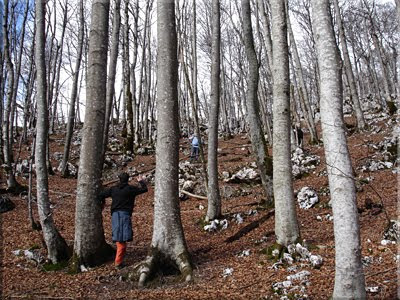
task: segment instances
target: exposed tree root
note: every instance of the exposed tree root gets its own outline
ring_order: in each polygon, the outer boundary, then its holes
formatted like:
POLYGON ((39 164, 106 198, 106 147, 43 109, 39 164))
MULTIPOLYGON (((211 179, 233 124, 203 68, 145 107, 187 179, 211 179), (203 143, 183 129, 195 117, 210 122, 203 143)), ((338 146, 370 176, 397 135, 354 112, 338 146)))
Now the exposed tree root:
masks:
POLYGON ((155 248, 152 248, 151 252, 142 263, 138 270, 139 276, 138 287, 144 287, 147 281, 148 281, 159 271, 163 272, 171 266, 177 269, 181 273, 182 279, 186 282, 192 281, 193 270, 187 253, 182 253, 173 258, 174 257, 167 256, 159 250, 155 248))

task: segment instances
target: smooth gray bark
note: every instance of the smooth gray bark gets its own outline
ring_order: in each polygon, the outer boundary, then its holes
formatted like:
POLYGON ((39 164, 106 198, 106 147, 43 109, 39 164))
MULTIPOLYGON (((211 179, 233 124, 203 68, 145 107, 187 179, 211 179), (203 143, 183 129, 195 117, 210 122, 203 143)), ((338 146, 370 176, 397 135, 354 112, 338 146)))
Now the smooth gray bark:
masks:
POLYGON ((290 100, 289 96, 290 92, 289 69, 287 30, 287 19, 285 5, 284 1, 280 0, 271 0, 272 26, 273 50, 273 83, 273 183, 275 206, 275 232, 277 243, 284 246, 294 243, 299 239, 300 235, 293 195, 292 173, 290 135, 291 130, 290 109, 290 100))
POLYGON ((178 170, 179 156, 179 144, 178 103, 178 74, 177 41, 175 18, 175 4, 173 0, 157 0, 157 31, 158 49, 157 80, 158 84, 157 103, 158 120, 157 127, 156 168, 155 179, 154 214, 153 232, 150 255, 146 257, 139 271, 140 276, 139 285, 143 286, 148 278, 149 274, 163 267, 166 260, 175 264, 182 274, 185 281, 190 281, 192 277, 192 268, 188 253, 181 221, 179 201, 178 170))
POLYGON ((83 0, 80 0, 79 5, 79 28, 77 54, 75 65, 75 68, 73 76, 73 82, 70 101, 69 111, 67 125, 67 130, 64 147, 63 158, 61 164, 61 175, 65 178, 68 174, 68 163, 72 138, 75 119, 76 105, 77 100, 78 96, 78 86, 80 70, 80 64, 81 66, 83 48, 84 32, 84 7, 83 0))
POLYGON ((103 228, 102 219, 101 208, 97 200, 99 190, 102 171, 103 138, 105 115, 106 83, 107 67, 109 10, 110 0, 94 0, 92 4, 92 12, 89 45, 89 55, 87 75, 86 102, 85 118, 80 155, 77 190, 75 222, 74 258, 73 262, 77 267, 82 264, 88 266, 94 265, 104 261, 109 253, 110 246, 106 244, 103 228))
POLYGON ((209 118, 208 150, 208 192, 207 196, 208 200, 208 207, 206 220, 212 220, 220 217, 221 213, 221 199, 219 191, 218 176, 218 157, 217 153, 218 143, 219 102, 220 100, 220 43, 221 39, 220 16, 220 4, 219 0, 212 0, 212 27, 211 56, 211 86, 209 118))
POLYGON ((49 261, 50 259, 52 263, 57 263, 68 258, 68 246, 55 227, 50 206, 48 191, 48 177, 46 160, 48 132, 48 112, 46 92, 47 91, 45 56, 45 2, 38 0, 35 3, 35 21, 36 25, 35 48, 36 75, 37 87, 37 112, 36 135, 35 154, 37 201, 38 211, 44 239, 47 247, 49 261))
POLYGON ((328 0, 312 0, 313 20, 313 26, 316 37, 316 44, 319 62, 321 106, 321 120, 329 184, 331 195, 334 220, 335 250, 335 283, 333 295, 333 299, 366 299, 364 271, 361 261, 360 230, 358 216, 354 176, 346 139, 342 110, 342 73, 338 49, 335 39, 328 0))
POLYGON ((5 168, 7 175, 7 189, 14 189, 17 185, 17 181, 16 181, 12 166, 12 136, 10 136, 10 131, 11 123, 10 125, 11 113, 11 109, 13 92, 14 82, 14 67, 11 59, 10 50, 10 46, 8 26, 8 19, 9 1, 5 0, 4 3, 3 30, 3 37, 4 49, 3 53, 6 66, 7 76, 7 84, 6 101, 3 112, 3 151, 5 168))
POLYGON ((250 126, 250 134, 253 152, 255 156, 257 166, 259 170, 262 183, 266 198, 266 202, 271 202, 270 187, 271 183, 269 178, 272 174, 271 165, 271 160, 268 153, 260 118, 260 112, 257 94, 259 77, 259 69, 258 62, 254 46, 254 42, 252 30, 250 6, 250 0, 242 0, 243 32, 246 53, 249 65, 246 100, 247 114, 247 121, 250 126))
POLYGON ((353 72, 349 54, 346 38, 345 31, 340 11, 339 4, 338 0, 333 0, 336 16, 336 20, 338 24, 339 30, 339 34, 341 45, 344 62, 345 72, 346 70, 346 75, 350 89, 352 101, 354 106, 355 114, 356 114, 357 126, 359 130, 363 130, 366 126, 363 114, 359 97, 356 85, 355 77, 353 72))
POLYGON ((113 100, 115 93, 115 82, 118 53, 119 42, 121 19, 120 8, 121 0, 115 0, 112 35, 110 56, 110 60, 108 74, 107 86, 106 103, 105 126, 103 138, 104 152, 105 152, 107 148, 109 128, 110 121, 110 117, 112 117, 112 108, 113 100))
MULTIPOLYGON (((292 56, 294 60, 295 64, 294 63, 295 75, 298 80, 298 85, 297 85, 301 106, 307 126, 310 132, 311 138, 312 143, 318 143, 318 137, 310 103, 310 99, 303 74, 302 66, 298 52, 296 43, 292 29, 289 14, 287 16, 287 29, 289 37, 290 42, 290 46, 292 50, 292 56)), ((288 14, 288 9, 286 13, 288 14)), ((287 2, 287 0, 284 1, 287 2)))

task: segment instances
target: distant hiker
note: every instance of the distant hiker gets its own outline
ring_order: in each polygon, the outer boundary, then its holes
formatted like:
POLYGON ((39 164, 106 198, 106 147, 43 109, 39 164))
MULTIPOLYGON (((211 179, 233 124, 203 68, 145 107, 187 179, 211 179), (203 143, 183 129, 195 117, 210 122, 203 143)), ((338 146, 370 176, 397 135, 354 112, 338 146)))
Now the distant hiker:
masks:
POLYGON ((303 146, 303 133, 302 129, 298 126, 295 127, 297 141, 298 147, 302 148, 303 146))
POLYGON ((112 197, 111 211, 112 217, 111 221, 112 225, 112 238, 113 242, 116 242, 117 250, 115 261, 115 268, 123 268, 123 261, 126 251, 126 244, 128 241, 132 241, 133 237, 131 217, 133 211, 135 199, 136 196, 148 191, 148 189, 145 180, 140 176, 137 178, 138 184, 137 186, 127 184, 130 176, 124 172, 119 175, 119 184, 108 189, 102 191, 99 196, 99 199, 104 208, 105 199, 108 197, 112 197))
POLYGON ((199 152, 199 141, 196 135, 195 134, 189 138, 191 141, 191 152, 190 159, 191 161, 196 160, 198 160, 199 152))

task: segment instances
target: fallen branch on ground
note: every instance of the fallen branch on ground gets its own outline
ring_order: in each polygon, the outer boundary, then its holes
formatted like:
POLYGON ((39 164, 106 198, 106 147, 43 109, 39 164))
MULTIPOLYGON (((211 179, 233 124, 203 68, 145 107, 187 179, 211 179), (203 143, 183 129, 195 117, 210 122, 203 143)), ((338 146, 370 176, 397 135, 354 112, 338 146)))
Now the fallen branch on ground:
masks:
POLYGON ((193 194, 187 191, 181 190, 181 193, 185 194, 191 197, 197 198, 205 200, 209 200, 208 199, 207 197, 193 194))

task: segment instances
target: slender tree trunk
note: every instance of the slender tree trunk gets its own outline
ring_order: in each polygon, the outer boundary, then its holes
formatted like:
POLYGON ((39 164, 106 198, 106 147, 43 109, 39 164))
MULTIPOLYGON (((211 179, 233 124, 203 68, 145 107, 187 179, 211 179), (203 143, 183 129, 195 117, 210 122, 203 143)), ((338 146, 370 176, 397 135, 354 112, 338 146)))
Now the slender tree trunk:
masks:
POLYGON ((243 28, 243 32, 246 52, 249 64, 247 93, 246 97, 247 115, 247 120, 250 126, 250 133, 253 152, 255 156, 257 166, 259 170, 262 183, 265 192, 266 202, 271 202, 271 197, 270 188, 271 183, 269 178, 272 174, 272 162, 270 156, 269 158, 263 131, 260 119, 259 103, 257 98, 257 94, 259 77, 259 72, 258 63, 255 51, 254 44, 251 21, 250 2, 249 0, 242 0, 243 28))
POLYGON ((364 274, 361 259, 360 231, 356 201, 356 193, 351 162, 346 139, 342 111, 342 96, 341 67, 337 45, 335 39, 328 0, 312 0, 314 31, 316 35, 316 41, 321 80, 320 90, 321 94, 321 120, 326 160, 334 219, 335 251, 335 283, 333 295, 333 299, 366 299, 364 274))
MULTIPOLYGON (((295 40, 293 32, 291 27, 290 18, 288 14, 288 8, 287 10, 287 28, 290 41, 290 45, 292 50, 293 57, 295 62, 295 73, 297 78, 299 82, 298 88, 299 96, 300 100, 302 103, 303 112, 306 123, 310 131, 311 139, 311 143, 318 143, 318 137, 317 133, 310 103, 309 95, 307 90, 303 74, 302 67, 295 40)), ((287 0, 285 0, 286 6, 287 4, 287 0)))
POLYGON ((104 154, 107 148, 109 128, 110 121, 110 117, 112 117, 112 108, 113 100, 115 93, 115 80, 117 63, 120 31, 121 17, 120 12, 120 8, 121 0, 115 0, 115 4, 113 20, 112 39, 111 43, 110 60, 108 73, 107 88, 106 101, 106 105, 105 126, 103 140, 104 150, 104 154))
POLYGON ((46 244, 48 252, 48 257, 53 263, 57 263, 62 260, 68 259, 69 255, 68 246, 55 227, 50 206, 48 194, 48 179, 46 159, 46 149, 48 137, 48 114, 46 93, 47 91, 45 57, 45 2, 37 0, 35 4, 35 20, 37 31, 35 39, 35 57, 37 72, 37 115, 36 132, 35 161, 37 181, 37 195, 38 211, 43 233, 44 240, 46 244))
POLYGON ((178 74, 177 41, 175 22, 175 4, 173 0, 157 0, 157 22, 158 50, 157 79, 158 83, 157 106, 158 115, 157 134, 155 189, 153 234, 150 253, 142 264, 139 272, 140 276, 139 285, 143 286, 151 273, 163 267, 165 263, 172 262, 181 272, 185 281, 190 281, 192 277, 192 268, 188 253, 181 221, 178 195, 179 191, 178 183, 179 143, 178 109, 177 88, 178 74))
POLYGON ((52 112, 50 118, 50 127, 49 131, 51 135, 54 131, 55 122, 57 119, 57 115, 58 99, 60 92, 60 76, 62 63, 63 53, 64 39, 66 28, 68 17, 68 0, 66 0, 65 5, 63 8, 64 12, 63 16, 62 31, 60 40, 60 52, 59 57, 56 77, 55 82, 55 95, 53 100, 52 107, 51 106, 52 112))
POLYGON ((95 265, 104 261, 111 253, 111 247, 106 243, 104 235, 102 219, 101 208, 97 200, 99 190, 102 171, 101 158, 103 154, 103 147, 102 143, 104 130, 106 90, 109 10, 110 0, 94 0, 92 4, 92 14, 89 44, 89 55, 87 79, 85 120, 83 130, 82 144, 80 154, 76 204, 75 225, 74 258, 72 262, 75 269, 82 264, 88 266, 95 265))
POLYGON ((124 88, 124 103, 125 101, 127 115, 126 116, 126 133, 125 150, 133 153, 134 147, 134 116, 133 107, 132 100, 133 102, 130 81, 130 77, 129 54, 129 0, 125 0, 125 7, 124 11, 125 19, 123 44, 124 48, 123 60, 124 88))
POLYGON ((290 100, 289 96, 290 90, 288 49, 287 32, 287 19, 285 5, 284 1, 278 0, 271 0, 272 24, 273 52, 273 61, 275 62, 273 66, 273 97, 274 101, 273 106, 273 184, 275 204, 275 231, 277 243, 284 246, 294 243, 299 239, 300 235, 293 194, 290 137, 291 128, 290 117, 290 100))
POLYGON ((359 130, 363 130, 366 126, 363 114, 359 97, 356 85, 354 74, 353 72, 349 54, 347 44, 344 28, 340 11, 339 4, 338 0, 333 0, 336 17, 339 29, 339 34, 343 56, 346 74, 350 89, 352 101, 353 103, 357 121, 357 126, 359 130))
POLYGON ((79 24, 78 47, 78 51, 76 60, 75 69, 73 76, 73 83, 70 102, 68 122, 67 123, 67 131, 66 135, 64 148, 63 159, 61 165, 61 175, 64 177, 68 176, 68 163, 73 132, 75 117, 76 108, 76 104, 78 96, 78 87, 80 67, 82 59, 83 46, 84 32, 84 7, 83 0, 80 0, 79 5, 79 24))
POLYGON ((219 218, 221 214, 221 201, 218 182, 218 157, 217 153, 218 143, 219 102, 220 94, 220 41, 221 37, 220 18, 220 4, 219 0, 213 0, 212 3, 213 10, 212 23, 211 60, 211 88, 210 101, 208 145, 208 192, 207 196, 208 200, 208 207, 206 220, 211 220, 219 218))
POLYGON ((8 28, 8 11, 9 9, 8 0, 4 0, 4 5, 3 31, 4 51, 4 59, 6 64, 7 76, 7 98, 6 103, 4 108, 3 123, 3 148, 4 162, 6 166, 5 170, 7 174, 7 188, 11 190, 16 188, 17 184, 13 170, 12 165, 12 136, 10 136, 10 128, 11 110, 12 100, 14 81, 14 68, 13 64, 11 60, 10 51, 9 35, 8 28))

